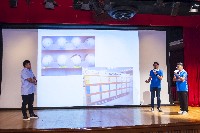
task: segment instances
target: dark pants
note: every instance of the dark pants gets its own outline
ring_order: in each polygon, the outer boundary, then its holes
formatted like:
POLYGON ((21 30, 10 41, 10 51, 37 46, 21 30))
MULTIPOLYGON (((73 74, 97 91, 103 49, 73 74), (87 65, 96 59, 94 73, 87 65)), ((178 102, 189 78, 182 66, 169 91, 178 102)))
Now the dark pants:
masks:
POLYGON ((22 95, 22 112, 23 116, 27 116, 26 109, 26 105, 28 104, 29 115, 30 114, 34 114, 33 111, 33 107, 34 97, 34 93, 32 94, 26 95, 22 95))
POLYGON ((188 113, 188 92, 186 91, 178 91, 179 100, 180 104, 180 107, 181 111, 187 111, 188 113))
POLYGON ((157 108, 160 108, 161 99, 160 98, 160 93, 161 89, 159 88, 151 88, 151 107, 154 108, 154 102, 155 94, 156 92, 157 102, 157 108))

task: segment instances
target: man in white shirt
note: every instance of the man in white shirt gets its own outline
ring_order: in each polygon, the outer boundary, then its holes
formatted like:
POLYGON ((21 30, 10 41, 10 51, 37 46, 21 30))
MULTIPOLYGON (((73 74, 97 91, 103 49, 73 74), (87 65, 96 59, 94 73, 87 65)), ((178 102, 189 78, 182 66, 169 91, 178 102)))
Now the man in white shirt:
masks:
POLYGON ((34 75, 31 69, 31 64, 29 60, 25 60, 23 63, 24 68, 21 72, 21 81, 22 83, 21 88, 22 104, 22 108, 23 120, 30 120, 31 117, 32 118, 37 118, 39 117, 35 114, 34 114, 33 110, 34 94, 35 90, 35 86, 37 83, 36 77, 34 75), (28 108, 30 116, 30 118, 27 115, 26 110, 26 106, 28 103, 28 108))

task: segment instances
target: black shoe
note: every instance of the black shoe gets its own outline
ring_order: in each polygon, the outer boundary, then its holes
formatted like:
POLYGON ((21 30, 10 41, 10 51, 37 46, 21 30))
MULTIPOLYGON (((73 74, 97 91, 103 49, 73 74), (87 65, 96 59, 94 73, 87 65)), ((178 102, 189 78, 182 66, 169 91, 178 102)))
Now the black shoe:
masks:
POLYGON ((31 113, 30 118, 37 118, 35 119, 39 118, 36 114, 32 114, 31 113))
POLYGON ((23 116, 23 120, 28 121, 30 120, 30 118, 26 116, 23 116))
POLYGON ((157 108, 158 110, 158 112, 164 112, 160 109, 162 108, 157 108))

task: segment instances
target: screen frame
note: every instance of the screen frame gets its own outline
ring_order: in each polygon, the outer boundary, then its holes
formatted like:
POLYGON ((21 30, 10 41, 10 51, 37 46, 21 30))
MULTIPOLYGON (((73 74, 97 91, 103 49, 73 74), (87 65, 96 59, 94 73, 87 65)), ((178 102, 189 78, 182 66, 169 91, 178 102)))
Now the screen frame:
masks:
MULTIPOLYGON (((86 30, 84 29, 105 30, 151 30, 162 31, 166 31, 166 56, 167 74, 168 89, 169 99, 169 103, 171 103, 166 105, 173 105, 174 102, 173 99, 171 92, 171 83, 170 68, 169 57, 170 59, 170 48, 169 43, 173 41, 171 37, 170 37, 174 29, 183 29, 183 27, 177 27, 179 26, 174 27, 160 26, 141 26, 123 25, 86 25, 68 24, 13 24, 1 23, 0 25, 1 33, 2 35, 2 29, 63 29, 77 29, 82 30, 80 29, 86 30)), ((102 108, 109 107, 107 108, 114 107, 131 107, 150 106, 148 105, 116 105, 112 106, 82 106, 64 107, 53 107, 56 108, 102 108)), ((1 46, 0 52, 3 59, 3 38, 1 38, 2 45, 1 46)), ((0 79, 2 82, 2 66, 1 64, 0 77, 1 75, 0 79)), ((53 108, 51 107, 38 107, 41 108, 53 108)), ((2 65, 2 61, 1 59, 1 63, 2 65)), ((1 96, 1 92, 0 94, 1 96)))

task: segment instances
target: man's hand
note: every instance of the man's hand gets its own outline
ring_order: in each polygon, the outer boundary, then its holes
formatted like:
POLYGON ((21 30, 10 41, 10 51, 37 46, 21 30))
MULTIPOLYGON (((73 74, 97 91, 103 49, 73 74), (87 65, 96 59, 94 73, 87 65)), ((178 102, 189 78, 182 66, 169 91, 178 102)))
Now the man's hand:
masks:
POLYGON ((37 85, 37 80, 36 79, 32 79, 34 80, 34 84, 37 85))
POLYGON ((149 83, 151 81, 151 77, 149 77, 149 79, 144 82, 149 83))
POLYGON ((37 84, 37 80, 35 76, 33 77, 34 83, 36 86, 37 84))
POLYGON ((34 78, 29 78, 27 79, 30 83, 34 83, 36 85, 37 84, 37 80, 34 78))

